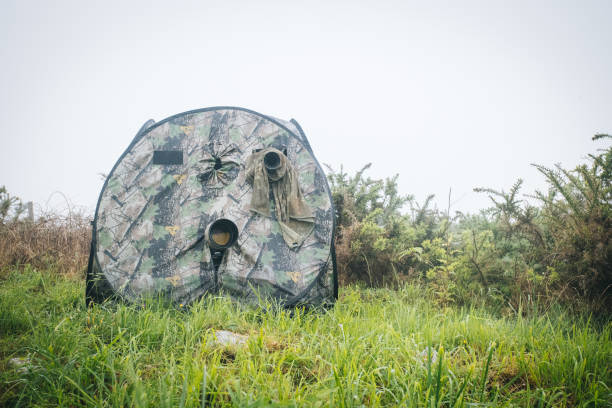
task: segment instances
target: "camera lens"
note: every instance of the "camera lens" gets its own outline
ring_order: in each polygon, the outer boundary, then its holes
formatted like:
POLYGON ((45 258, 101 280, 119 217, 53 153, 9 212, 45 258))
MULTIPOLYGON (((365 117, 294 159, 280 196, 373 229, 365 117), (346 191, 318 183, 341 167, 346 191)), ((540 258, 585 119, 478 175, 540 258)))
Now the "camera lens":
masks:
POLYGON ((275 170, 279 168, 281 164, 281 160, 279 155, 275 152, 269 152, 265 154, 264 159, 264 164, 267 170, 275 170))
POLYGON ((238 234, 237 226, 231 221, 226 219, 219 219, 212 224, 209 230, 209 245, 215 249, 225 249, 233 245, 237 238, 238 234))

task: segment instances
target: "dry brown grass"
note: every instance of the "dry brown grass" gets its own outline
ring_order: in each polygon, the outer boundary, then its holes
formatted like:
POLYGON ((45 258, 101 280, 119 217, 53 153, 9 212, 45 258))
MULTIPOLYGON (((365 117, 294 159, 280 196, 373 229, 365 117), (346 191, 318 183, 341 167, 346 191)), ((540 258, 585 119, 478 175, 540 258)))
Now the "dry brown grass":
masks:
POLYGON ((41 269, 53 269, 60 274, 71 275, 84 274, 88 259, 91 239, 91 229, 90 218, 82 214, 72 212, 68 215, 60 215, 56 213, 45 213, 35 221, 22 220, 0 223, 0 270, 27 265, 41 269))

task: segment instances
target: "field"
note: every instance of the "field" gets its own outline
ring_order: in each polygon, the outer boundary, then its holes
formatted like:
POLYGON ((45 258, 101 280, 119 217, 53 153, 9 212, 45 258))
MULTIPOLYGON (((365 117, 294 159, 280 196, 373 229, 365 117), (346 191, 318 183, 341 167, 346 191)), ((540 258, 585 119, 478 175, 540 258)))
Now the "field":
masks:
POLYGON ((3 272, 0 276, 0 406, 144 406, 167 407, 236 406, 400 406, 447 407, 520 406, 525 407, 566 406, 603 407, 612 405, 612 323, 569 312, 567 308, 553 305, 546 313, 494 310, 483 305, 439 307, 432 301, 433 295, 422 286, 408 284, 397 290, 342 287, 337 305, 329 310, 290 313, 270 304, 260 309, 241 305, 221 296, 205 298, 190 307, 170 307, 161 300, 149 300, 140 305, 108 304, 87 308, 84 303, 84 279, 27 267, 3 272), (215 342, 215 330, 224 329, 249 336, 244 345, 221 345, 215 342))

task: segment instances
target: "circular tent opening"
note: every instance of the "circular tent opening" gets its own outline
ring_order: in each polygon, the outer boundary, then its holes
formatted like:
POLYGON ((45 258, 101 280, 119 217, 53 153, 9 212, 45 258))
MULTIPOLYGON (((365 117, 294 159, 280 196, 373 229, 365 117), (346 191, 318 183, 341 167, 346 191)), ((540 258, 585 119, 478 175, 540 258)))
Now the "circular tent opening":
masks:
POLYGON ((238 236, 238 230, 236 225, 232 221, 225 219, 214 221, 209 230, 209 246, 214 249, 226 249, 234 244, 238 236))

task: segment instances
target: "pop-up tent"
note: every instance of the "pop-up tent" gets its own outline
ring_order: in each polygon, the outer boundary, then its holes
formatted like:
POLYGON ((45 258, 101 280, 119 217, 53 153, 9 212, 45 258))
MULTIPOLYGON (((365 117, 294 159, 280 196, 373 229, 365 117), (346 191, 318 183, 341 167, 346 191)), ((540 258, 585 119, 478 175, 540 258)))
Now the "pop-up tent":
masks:
POLYGON ((299 124, 294 119, 289 122, 237 107, 215 107, 181 113, 156 123, 152 119, 144 124, 106 179, 97 204, 87 276, 87 301, 99 301, 111 296, 131 301, 150 295, 166 294, 178 303, 186 304, 208 293, 222 292, 240 300, 253 303, 262 298, 272 298, 287 306, 332 304, 337 296, 337 282, 334 247, 334 210, 326 178, 299 124))

